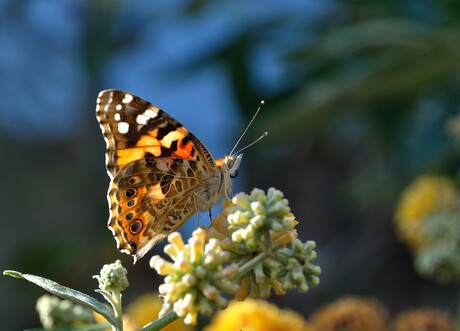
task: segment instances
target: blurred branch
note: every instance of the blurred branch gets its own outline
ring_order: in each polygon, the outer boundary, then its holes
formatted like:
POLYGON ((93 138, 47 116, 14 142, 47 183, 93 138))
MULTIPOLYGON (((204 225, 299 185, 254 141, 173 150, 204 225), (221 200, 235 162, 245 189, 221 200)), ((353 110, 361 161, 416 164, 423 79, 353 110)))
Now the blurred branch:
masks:
MULTIPOLYGON (((323 125, 339 112, 348 107, 363 107, 370 111, 377 108, 368 107, 387 99, 409 98, 415 100, 421 88, 454 77, 460 67, 460 28, 451 28, 437 31, 426 35, 417 42, 406 45, 410 52, 403 51, 393 52, 390 58, 379 66, 375 66, 363 77, 355 77, 352 64, 346 63, 337 66, 342 66, 339 74, 332 77, 320 77, 313 79, 314 83, 306 84, 298 89, 294 95, 281 103, 276 107, 283 110, 283 119, 281 122, 278 114, 262 118, 255 124, 259 131, 263 129, 269 129, 272 135, 276 135, 281 138, 280 143, 294 139, 308 132, 313 132, 321 129, 323 125), (350 70, 344 70, 343 66, 351 66, 350 70)), ((376 45, 372 38, 367 38, 367 45, 362 41, 358 43, 354 41, 362 34, 361 29, 353 29, 346 32, 354 31, 359 35, 354 38, 349 36, 349 45, 344 42, 334 51, 329 47, 317 47, 324 44, 319 42, 309 50, 304 49, 302 53, 296 53, 295 56, 304 55, 303 61, 307 62, 322 55, 326 58, 345 50, 352 51, 368 49, 376 45)), ((380 53, 372 53, 371 57, 378 57, 380 53)), ((360 61, 359 59, 350 59, 350 63, 360 61)), ((369 61, 369 55, 361 61, 369 61)), ((331 41, 336 37, 325 37, 331 41)), ((366 31, 366 35, 371 35, 370 31, 366 31)), ((381 25, 372 25, 376 27, 381 25)), ((380 35, 379 31, 376 36, 380 35)))

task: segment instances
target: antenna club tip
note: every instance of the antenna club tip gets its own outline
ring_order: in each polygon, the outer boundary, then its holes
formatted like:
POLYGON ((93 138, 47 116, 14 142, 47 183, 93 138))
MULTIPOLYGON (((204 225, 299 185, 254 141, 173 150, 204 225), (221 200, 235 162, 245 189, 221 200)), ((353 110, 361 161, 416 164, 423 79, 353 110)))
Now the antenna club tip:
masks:
POLYGON ((268 132, 264 132, 263 137, 267 137, 268 136, 268 132))
POLYGON ((261 100, 260 104, 263 105, 265 104, 265 101, 263 100, 261 100))

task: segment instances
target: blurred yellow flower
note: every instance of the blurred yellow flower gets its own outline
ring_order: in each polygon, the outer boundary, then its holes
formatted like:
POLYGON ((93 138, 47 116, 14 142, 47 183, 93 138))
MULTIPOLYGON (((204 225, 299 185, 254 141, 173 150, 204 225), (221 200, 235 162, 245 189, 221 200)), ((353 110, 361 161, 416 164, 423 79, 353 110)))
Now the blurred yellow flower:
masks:
MULTIPOLYGON (((126 331, 135 331, 139 329, 139 325, 128 316, 127 315, 123 315, 123 330, 126 331)), ((101 315, 95 312, 94 311, 94 316, 96 321, 98 324, 103 323, 108 323, 108 321, 101 315)), ((102 331, 112 331, 111 327, 107 328, 102 331)))
MULTIPOLYGON (((140 296, 136 300, 126 307, 125 311, 128 316, 141 327, 142 327, 157 319, 160 311, 162 309, 163 301, 159 296, 158 293, 149 293, 140 296)), ((161 330, 168 331, 190 331, 194 330, 194 328, 183 323, 183 321, 179 319, 165 327, 161 330)))
POLYGON ((450 314, 437 309, 429 308, 420 308, 416 309, 409 309, 397 316, 394 323, 394 331, 429 331, 433 330, 440 331, 454 331, 455 327, 455 322, 453 316, 450 314))
POLYGON ((310 322, 316 331, 386 331, 388 318, 389 314, 387 310, 377 299, 369 297, 359 297, 349 296, 340 299, 317 310, 310 318, 310 322))
POLYGON ((279 309, 276 305, 260 300, 247 299, 242 302, 236 301, 232 301, 226 309, 218 312, 213 318, 210 325, 206 326, 204 331, 237 331, 239 330, 250 331, 315 331, 304 319, 299 313, 286 309, 279 309))
MULTIPOLYGON (((163 300, 159 297, 158 293, 148 293, 140 296, 124 309, 123 320, 124 331, 135 331, 157 319, 163 304, 163 300)), ((168 331, 194 331, 193 327, 184 324, 183 321, 179 319, 165 327, 161 330, 168 331)), ((97 323, 108 323, 106 319, 101 315, 97 313, 93 313, 97 323)), ((109 328, 103 331, 110 331, 113 329, 109 328)))
POLYGON ((439 208, 452 208, 456 203, 458 195, 453 183, 449 178, 441 176, 422 176, 417 179, 406 188, 402 194, 395 213, 395 221, 397 234, 400 240, 406 243, 412 251, 417 251, 426 244, 426 238, 423 232, 423 223, 425 218, 431 213, 439 208))

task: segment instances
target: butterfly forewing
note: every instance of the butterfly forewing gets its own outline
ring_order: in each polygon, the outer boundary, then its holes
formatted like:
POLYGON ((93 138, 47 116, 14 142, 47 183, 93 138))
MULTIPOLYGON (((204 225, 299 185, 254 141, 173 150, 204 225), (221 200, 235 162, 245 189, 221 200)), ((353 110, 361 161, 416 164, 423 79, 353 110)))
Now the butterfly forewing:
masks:
POLYGON ((204 159, 214 166, 214 161, 211 155, 204 145, 176 120, 154 105, 129 93, 118 90, 106 90, 99 94, 97 110, 97 115, 107 143, 107 165, 109 173, 113 176, 124 165, 148 155, 159 157, 164 157, 168 156, 180 158, 197 159, 197 153, 203 152, 204 159))

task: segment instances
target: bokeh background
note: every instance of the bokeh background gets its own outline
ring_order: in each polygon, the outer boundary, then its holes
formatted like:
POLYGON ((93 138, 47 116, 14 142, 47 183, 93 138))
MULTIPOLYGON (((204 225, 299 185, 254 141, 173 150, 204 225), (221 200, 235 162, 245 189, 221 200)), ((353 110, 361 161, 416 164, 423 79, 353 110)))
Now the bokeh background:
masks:
MULTIPOLYGON (((305 295, 293 291, 284 296, 270 298, 281 307, 289 307, 306 316, 322 304, 346 294, 373 295, 395 313, 408 306, 428 305, 454 311, 457 290, 454 286, 440 285, 421 277, 414 271, 410 251, 396 239, 393 221, 395 206, 404 187, 418 175, 428 173, 455 176, 460 164, 459 148, 446 130, 446 121, 458 112, 460 101, 460 3, 456 1, 402 0, 292 0, 288 1, 266 0, 160 0, 152 1, 84 0, 75 1, 37 0, 32 1, 4 0, 0 2, 0 204, 1 216, 0 267, 43 276, 90 294, 97 285, 90 275, 97 274, 101 266, 120 258, 127 269, 131 285, 124 295, 125 302, 157 288, 162 279, 148 267, 149 256, 161 253, 163 243, 133 267, 131 258, 117 251, 111 232, 106 228, 108 213, 106 194, 109 181, 104 164, 105 145, 94 112, 98 91, 109 88, 125 89, 158 105, 191 130, 217 158, 229 153, 262 98, 267 104, 243 140, 243 146, 267 130, 271 135, 246 151, 239 177, 235 181, 235 192, 274 186, 284 192, 298 221, 299 239, 317 241, 318 265, 322 266, 321 284, 305 295)), ((45 291, 25 282, 2 276, 0 282, 0 330, 17 330, 39 326, 34 302, 45 291)), ((196 225, 193 219, 183 228, 186 236, 196 225)))

